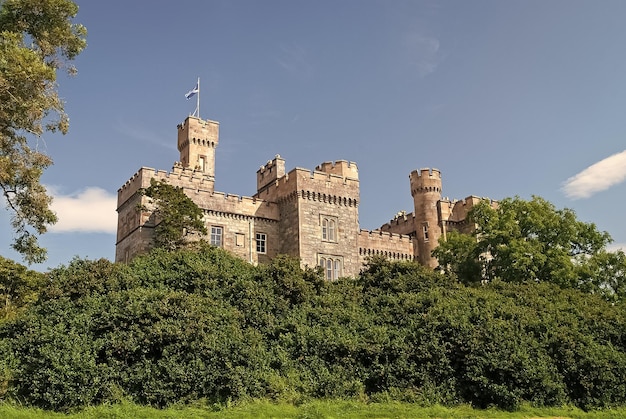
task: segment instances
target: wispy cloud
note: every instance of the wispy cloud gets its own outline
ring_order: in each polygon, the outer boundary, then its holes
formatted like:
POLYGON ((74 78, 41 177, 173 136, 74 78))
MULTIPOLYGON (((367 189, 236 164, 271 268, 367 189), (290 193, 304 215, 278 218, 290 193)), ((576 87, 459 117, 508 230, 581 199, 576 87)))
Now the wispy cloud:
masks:
POLYGON ((306 79, 313 75, 313 67, 308 58, 306 49, 300 45, 292 43, 293 44, 284 44, 280 45, 281 54, 277 61, 280 66, 290 74, 302 79, 306 79))
POLYGON ((118 120, 114 128, 120 133, 139 142, 148 143, 170 149, 176 149, 175 144, 169 139, 164 138, 163 136, 147 129, 142 126, 132 125, 123 120, 118 120))
POLYGON ((116 195, 108 192, 101 188, 95 187, 90 187, 82 191, 68 195, 62 195, 55 193, 54 188, 48 188, 54 198, 51 208, 57 215, 58 221, 55 225, 51 226, 50 231, 56 233, 108 233, 112 234, 116 233, 117 217, 116 209, 117 199, 116 195))
POLYGON ((626 179, 626 149, 625 151, 615 154, 592 165, 565 181, 562 190, 567 197, 574 199, 587 198, 598 192, 602 191, 622 182, 626 179))
POLYGON ((411 65, 414 66, 419 76, 424 77, 429 74, 434 73, 443 58, 440 49, 440 43, 438 39, 434 37, 427 36, 419 32, 410 32, 406 35, 405 42, 405 46, 407 51, 407 55, 411 61, 411 65))

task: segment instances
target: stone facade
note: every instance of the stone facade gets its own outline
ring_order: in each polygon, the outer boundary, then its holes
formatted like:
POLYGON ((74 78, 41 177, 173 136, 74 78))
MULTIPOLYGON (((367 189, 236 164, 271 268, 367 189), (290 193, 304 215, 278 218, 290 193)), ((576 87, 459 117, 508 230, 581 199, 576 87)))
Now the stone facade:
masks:
POLYGON ((467 212, 482 198, 469 197, 461 201, 450 201, 441 197, 441 173, 435 169, 415 170, 408 176, 415 209, 413 213, 400 212, 391 221, 372 231, 359 229, 358 207, 360 202, 358 169, 355 163, 343 160, 322 163, 313 170, 295 168, 286 173, 284 160, 278 155, 257 170, 257 193, 250 198, 214 191, 215 173, 215 150, 219 142, 219 123, 190 116, 178 128, 178 149, 181 157, 170 172, 143 167, 118 190, 118 218, 116 262, 125 262, 150 249, 155 225, 152 212, 137 210, 148 201, 139 191, 150 185, 150 179, 162 180, 181 188, 203 211, 208 233, 205 239, 254 264, 267 262, 280 253, 299 257, 303 266, 323 266, 327 279, 357 275, 367 258, 378 255, 397 260, 417 260, 426 266, 437 267, 436 260, 430 256, 439 239, 451 230, 469 232, 474 227, 466 221, 467 212))

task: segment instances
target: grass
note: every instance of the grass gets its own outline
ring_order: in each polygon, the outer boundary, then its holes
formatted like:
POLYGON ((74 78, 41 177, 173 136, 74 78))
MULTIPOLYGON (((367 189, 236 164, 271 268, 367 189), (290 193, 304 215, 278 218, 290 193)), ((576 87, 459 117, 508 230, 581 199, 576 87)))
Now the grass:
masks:
POLYGON ((64 414, 23 407, 12 404, 0 404, 0 418, 5 419, 174 419, 182 418, 191 419, 338 419, 402 419, 406 418, 431 419, 533 419, 537 418, 564 419, 611 419, 626 418, 626 407, 612 410, 585 412, 575 408, 536 408, 525 406, 516 412, 506 412, 494 409, 482 410, 473 409, 469 406, 447 407, 438 406, 422 407, 414 404, 389 402, 385 403, 363 403, 354 401, 332 400, 316 400, 296 406, 291 404, 262 401, 247 402, 233 407, 175 407, 161 410, 129 403, 90 407, 74 413, 64 414))

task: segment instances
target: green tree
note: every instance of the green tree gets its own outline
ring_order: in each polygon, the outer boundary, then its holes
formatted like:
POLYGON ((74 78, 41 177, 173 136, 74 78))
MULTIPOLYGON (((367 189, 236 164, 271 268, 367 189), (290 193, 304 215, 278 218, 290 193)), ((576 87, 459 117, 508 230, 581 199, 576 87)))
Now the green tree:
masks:
MULTIPOLYGON (((462 282, 469 283, 485 280, 500 279, 507 282, 519 282, 530 281, 554 283, 562 287, 577 288, 596 292, 606 283, 614 280, 613 274, 619 271, 619 263, 624 261, 617 256, 602 257, 606 252, 606 247, 612 240, 608 233, 599 231, 594 224, 579 221, 571 209, 556 209, 554 205, 536 195, 529 202, 518 197, 503 199, 495 209, 486 202, 481 202, 470 211, 468 218, 477 225, 472 237, 449 233, 447 242, 443 242, 432 254, 440 260, 440 266, 456 274, 462 282)), ((620 289, 615 283, 614 288, 620 289)))
POLYGON ((57 91, 57 70, 64 69, 70 74, 75 74, 75 69, 68 64, 85 46, 86 29, 81 25, 72 23, 72 19, 77 15, 78 7, 70 0, 0 0, 0 187, 5 198, 7 207, 12 213, 11 225, 15 232, 15 237, 12 247, 21 254, 28 263, 40 262, 46 259, 46 250, 39 246, 37 237, 47 231, 47 226, 56 222, 57 218, 50 208, 51 198, 40 181, 43 171, 52 164, 52 159, 30 143, 39 139, 45 131, 67 133, 69 120, 64 111, 64 105, 57 91))
POLYGON ((185 194, 182 188, 170 185, 165 181, 152 179, 149 187, 144 189, 142 193, 149 198, 150 204, 154 205, 154 209, 145 205, 141 206, 140 210, 153 210, 156 224, 154 242, 156 248, 163 248, 169 250, 174 250, 189 244, 191 235, 198 234, 206 235, 207 231, 202 218, 203 214, 201 209, 185 194))
POLYGON ((0 305, 2 312, 2 317, 6 318, 15 313, 19 309, 35 299, 44 282, 44 275, 35 271, 29 270, 24 266, 15 262, 0 256, 0 305))

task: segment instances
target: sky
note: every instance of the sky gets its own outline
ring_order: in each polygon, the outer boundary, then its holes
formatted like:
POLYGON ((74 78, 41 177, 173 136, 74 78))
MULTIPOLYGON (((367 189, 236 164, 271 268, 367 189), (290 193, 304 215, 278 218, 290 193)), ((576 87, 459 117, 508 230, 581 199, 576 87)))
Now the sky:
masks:
MULTIPOLYGON (((359 212, 361 229, 376 229, 402 210, 413 211, 408 174, 414 169, 438 168, 443 176, 443 196, 459 200, 471 195, 495 199, 540 196, 558 207, 573 209, 581 221, 593 223, 614 238, 613 248, 626 248, 626 181, 626 2, 619 0, 430 1, 376 0, 268 0, 80 1, 76 21, 88 28, 87 47, 74 63, 79 73, 73 77, 59 73, 58 84, 71 124, 67 135, 45 133, 38 143, 55 161, 41 179, 53 195, 59 222, 39 240, 49 253, 47 262, 29 266, 42 272, 70 262, 74 258, 115 259, 117 190, 141 167, 170 170, 179 157, 176 147, 177 125, 195 110, 196 100, 184 98, 200 78, 200 117, 220 122, 220 140, 216 155, 216 191, 248 196, 256 193, 256 170, 279 153, 286 161, 287 171, 297 167, 312 169, 324 161, 346 160, 358 163, 361 198, 359 212)), ((0 209, 0 255, 24 264, 22 257, 11 249, 10 212, 0 209)))

